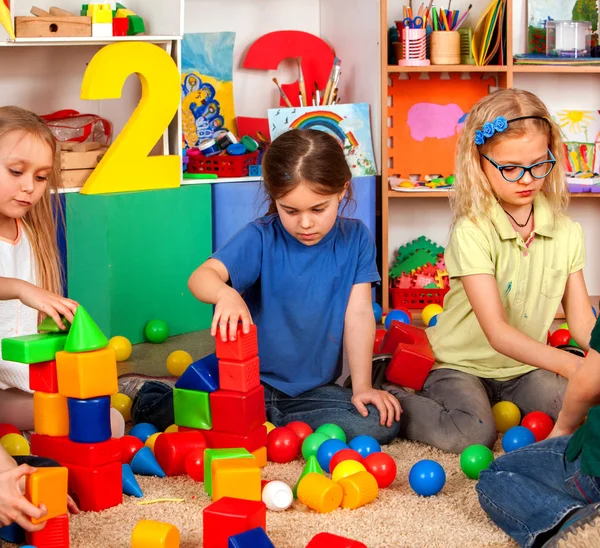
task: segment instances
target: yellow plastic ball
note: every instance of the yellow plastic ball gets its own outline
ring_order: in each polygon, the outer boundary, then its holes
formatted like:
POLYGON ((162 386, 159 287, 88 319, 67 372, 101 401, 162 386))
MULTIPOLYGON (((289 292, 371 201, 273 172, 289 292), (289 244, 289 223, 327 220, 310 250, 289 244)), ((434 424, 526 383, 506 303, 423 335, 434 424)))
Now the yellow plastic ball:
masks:
POLYGON ((153 434, 147 438, 146 443, 145 441, 145 446, 150 448, 154 454, 154 447, 156 440, 162 433, 163 432, 158 432, 154 434, 153 434))
POLYGON ((178 350, 171 353, 168 357, 166 363, 167 368, 170 374, 177 377, 181 376, 189 365, 193 362, 193 357, 187 352, 182 350, 178 350))
POLYGON ((128 396, 122 393, 119 393, 111 395, 111 406, 121 413, 125 422, 131 421, 132 399, 128 396))
POLYGON ((423 308, 421 316, 422 316, 422 320, 425 325, 428 326, 430 321, 433 316, 437 315, 443 311, 443 309, 440 305, 436 304, 429 304, 423 308))
POLYGON ((357 461, 353 460, 346 460, 339 463, 335 468, 332 473, 332 479, 335 483, 342 479, 351 475, 362 471, 366 471, 365 466, 361 463, 357 461))
POLYGON ((170 425, 165 431, 165 433, 169 433, 178 432, 178 425, 174 424, 172 425, 170 425))
POLYGON ((132 353, 132 345, 130 341, 125 337, 121 336, 114 336, 109 340, 108 347, 112 348, 115 352, 117 362, 122 362, 128 360, 132 353))
POLYGON ((501 401, 494 405, 492 409, 498 432, 504 433, 511 428, 520 424, 521 414, 518 408, 514 403, 507 401, 501 401))
POLYGON ((0 440, 0 444, 10 456, 27 456, 31 455, 29 442, 22 435, 11 433, 3 436, 0 440))
POLYGON ((272 430, 276 428, 275 425, 268 421, 267 421, 263 424, 266 426, 267 430, 267 434, 272 430))

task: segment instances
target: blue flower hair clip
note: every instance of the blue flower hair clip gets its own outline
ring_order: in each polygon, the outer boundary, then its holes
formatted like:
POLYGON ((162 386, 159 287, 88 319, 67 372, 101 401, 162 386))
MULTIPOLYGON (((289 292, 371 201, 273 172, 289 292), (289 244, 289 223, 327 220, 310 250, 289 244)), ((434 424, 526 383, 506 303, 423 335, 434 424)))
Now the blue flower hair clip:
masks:
POLYGON ((477 146, 483 145, 486 141, 488 139, 492 137, 497 133, 500 133, 506 130, 508 126, 508 122, 505 117, 499 116, 492 122, 486 122, 483 126, 481 130, 475 130, 475 136, 474 141, 477 146))

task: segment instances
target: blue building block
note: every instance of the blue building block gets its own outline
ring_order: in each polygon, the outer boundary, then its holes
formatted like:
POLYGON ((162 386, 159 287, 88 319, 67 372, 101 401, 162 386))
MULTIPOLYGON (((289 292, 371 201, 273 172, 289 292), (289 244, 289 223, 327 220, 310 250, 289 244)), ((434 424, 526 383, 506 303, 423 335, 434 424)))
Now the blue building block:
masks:
POLYGON ((26 541, 25 535, 25 531, 16 523, 11 523, 9 526, 0 527, 0 539, 9 542, 16 544, 20 544, 26 541))
POLYGON ((215 354, 211 354, 189 365, 183 374, 176 383, 174 387, 183 389, 206 392, 213 392, 219 389, 219 375, 218 360, 215 354))
POLYGON ((110 413, 110 396, 104 396, 96 398, 86 399, 67 398, 69 418, 69 439, 74 442, 83 443, 98 443, 108 440, 111 436, 110 413))
POLYGON ((259 165, 250 165, 249 168, 249 176, 254 177, 258 177, 262 176, 262 167, 259 163, 259 165))
POLYGON ((257 527, 248 531, 229 537, 228 544, 228 548, 275 548, 266 533, 261 527, 257 527))

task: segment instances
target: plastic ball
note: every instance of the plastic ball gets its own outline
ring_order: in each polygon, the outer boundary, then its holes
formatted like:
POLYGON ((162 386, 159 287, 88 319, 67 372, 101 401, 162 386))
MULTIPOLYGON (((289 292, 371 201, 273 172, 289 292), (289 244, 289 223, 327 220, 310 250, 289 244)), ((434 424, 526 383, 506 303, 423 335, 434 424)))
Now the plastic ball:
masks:
POLYGON ((267 421, 262 425, 266 426, 267 430, 267 434, 272 431, 272 430, 276 428, 275 425, 268 421, 267 421))
POLYGON ((307 423, 301 421, 293 421, 284 426, 294 431, 302 443, 310 434, 314 433, 313 430, 307 423))
POLYGON ((186 457, 185 462, 185 470, 188 476, 195 481, 200 482, 204 482, 204 449, 195 449, 190 452, 186 457))
POLYGON ((376 302, 372 303, 375 320, 376 323, 379 323, 381 321, 383 313, 382 307, 376 302))
POLYGON ((524 426, 515 426, 507 431, 502 438, 502 447, 506 453, 516 450, 536 442, 533 432, 524 426))
POLYGON ((148 438, 159 431, 155 426, 149 423, 139 423, 132 427, 129 433, 130 436, 134 436, 141 440, 143 444, 148 438))
POLYGON ((435 315, 430 318, 429 322, 428 327, 434 327, 436 324, 437 326, 438 318, 438 314, 435 315))
POLYGON ((315 431, 316 432, 322 433, 326 435, 331 439, 336 439, 340 440, 345 443, 347 440, 346 435, 342 428, 335 424, 327 423, 329 424, 324 424, 318 427, 315 431))
POLYGON ((0 438, 1 438, 6 435, 11 433, 21 435, 21 431, 13 425, 8 423, 4 423, 0 424, 0 438))
POLYGON ((495 404, 492 408, 492 410, 496 424, 497 431, 503 433, 515 426, 519 425, 521 417, 520 411, 514 403, 506 401, 502 401, 495 404))
POLYGON ((460 467, 467 477, 474 479, 479 479, 480 471, 487 469, 494 459, 494 454, 489 448, 481 444, 474 444, 469 446, 461 453, 460 460, 460 467))
POLYGON ((442 306, 435 304, 429 304, 423 308, 421 315, 423 323, 429 327, 431 318, 443 312, 442 306))
POLYGON ((526 414, 521 423, 521 426, 528 428, 534 435, 536 442, 546 439, 554 427, 554 423, 551 417, 546 413, 539 411, 536 411, 526 414))
POLYGON ((182 350, 177 350, 169 354, 166 362, 166 366, 170 374, 177 377, 181 376, 190 364, 193 363, 193 359, 191 355, 187 352, 182 350))
POLYGON ((348 446, 352 449, 356 450, 363 458, 366 458, 369 454, 374 453, 381 452, 381 448, 379 443, 373 437, 366 435, 362 435, 354 438, 349 442, 348 446))
POLYGON ((13 433, 9 433, 0 438, 0 444, 10 456, 29 456, 31 453, 29 444, 25 437, 20 434, 13 433))
POLYGON ((366 471, 364 464, 354 460, 347 460, 338 464, 331 472, 333 481, 336 482, 351 475, 359 472, 366 471))
POLYGON ((173 424, 171 425, 165 429, 165 433, 169 433, 178 432, 179 430, 179 426, 175 424, 173 424))
POLYGON ((317 433, 313 433, 306 437, 302 444, 301 450, 304 459, 307 460, 311 456, 316 456, 320 445, 329 439, 325 434, 317 433))
POLYGON ((268 509, 274 511, 284 511, 292 505, 294 498, 292 490, 286 483, 276 480, 267 482, 262 491, 262 500, 268 509))
POLYGON ((115 336, 110 339, 108 343, 108 347, 112 348, 115 352, 117 362, 122 362, 128 360, 132 353, 132 345, 130 341, 125 337, 121 336, 115 336))
POLYGON ((571 335, 568 329, 558 329, 552 333, 550 337, 550 345, 554 347, 562 346, 564 345, 568 345, 571 338, 571 335))
POLYGON ((398 321, 402 323, 411 324, 411 319, 409 315, 406 311, 398 309, 394 309, 389 312, 386 317, 384 325, 386 330, 390 327, 392 321, 398 321))
POLYGON ((330 473, 330 462, 332 457, 340 450, 348 448, 347 444, 340 440, 332 439, 326 439, 320 446, 317 452, 317 459, 321 467, 325 472, 330 473))
POLYGON ((446 475, 442 466, 435 461, 426 459, 418 462, 411 468, 409 475, 409 483, 411 487, 418 495, 425 496, 432 496, 438 494, 444 487, 446 479, 446 475))
POLYGON ((150 448, 153 453, 154 453, 154 448, 156 441, 156 440, 162 433, 163 432, 158 432, 149 436, 144 445, 150 448))
POLYGON ((119 412, 123 417, 126 422, 131 420, 132 399, 128 396, 122 393, 119 393, 111 395, 111 406, 119 412))
POLYGON ((278 427, 267 434, 267 459, 272 462, 283 463, 288 463, 295 459, 298 455, 300 450, 301 444, 300 440, 294 431, 286 427, 278 427))
POLYGON ((134 436, 130 435, 126 435, 120 438, 121 458, 121 464, 129 464, 137 452, 143 447, 144 447, 144 443, 138 438, 134 436))
POLYGON ((595 318, 599 317, 598 316, 598 314, 594 306, 592 306, 592 311, 595 318))
POLYGON ((369 454, 364 460, 363 463, 367 471, 372 474, 375 478, 380 489, 381 488, 388 487, 394 480, 397 474, 397 466, 395 461, 389 454, 382 452, 369 454))
POLYGON ((166 322, 162 320, 150 320, 146 325, 144 331, 146 338, 151 342, 157 344, 163 343, 167 339, 169 334, 169 330, 168 326, 166 322))
POLYGON ((358 452, 353 449, 347 448, 339 451, 331 458, 329 466, 331 471, 335 470, 336 466, 340 463, 344 461, 351 460, 363 463, 364 459, 358 452))
POLYGON ((110 411, 110 416, 111 434, 113 438, 120 438, 124 435, 125 429, 125 421, 121 413, 117 409, 111 408, 110 411))

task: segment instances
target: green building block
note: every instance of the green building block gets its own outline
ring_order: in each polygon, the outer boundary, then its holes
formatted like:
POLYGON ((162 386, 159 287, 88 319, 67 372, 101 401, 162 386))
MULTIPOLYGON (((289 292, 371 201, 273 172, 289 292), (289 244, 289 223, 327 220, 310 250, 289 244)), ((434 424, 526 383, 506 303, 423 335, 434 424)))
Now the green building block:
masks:
POLYGON ((137 15, 128 15, 128 21, 129 21, 127 33, 128 36, 134 35, 141 34, 145 32, 145 27, 143 19, 137 15))
POLYGON ((400 277, 403 273, 408 274, 412 271, 424 266, 429 263, 436 264, 437 260, 437 256, 426 250, 420 250, 411 255, 405 260, 396 262, 390 272, 390 277, 395 278, 400 277))
POLYGON ((71 353, 75 353, 92 351, 104 348, 108 345, 108 340, 86 310, 80 305, 76 310, 71 328, 70 329, 64 350, 71 353))
POLYGON ((212 463, 214 460, 223 459, 256 458, 244 448, 227 448, 225 449, 205 449, 204 454, 204 488, 207 494, 212 497, 212 463))
POLYGON ((405 245, 400 247, 399 248, 397 253, 396 262, 402 262, 418 251, 422 250, 429 251, 432 255, 436 256, 444 253, 444 248, 431 241, 424 236, 420 236, 420 237, 405 245))
POLYGON ((54 360, 56 353, 64 349, 67 338, 67 334, 46 334, 44 333, 3 339, 1 346, 3 360, 27 364, 37 363, 54 360))
POLYGON ((39 332, 58 333, 67 333, 69 330, 71 325, 69 321, 63 316, 60 317, 67 330, 62 330, 50 316, 47 316, 38 326, 37 328, 39 332))
POLYGON ((209 393, 207 392, 177 388, 175 387, 173 393, 173 399, 175 423, 179 426, 208 430, 212 428, 211 414, 209 393))

